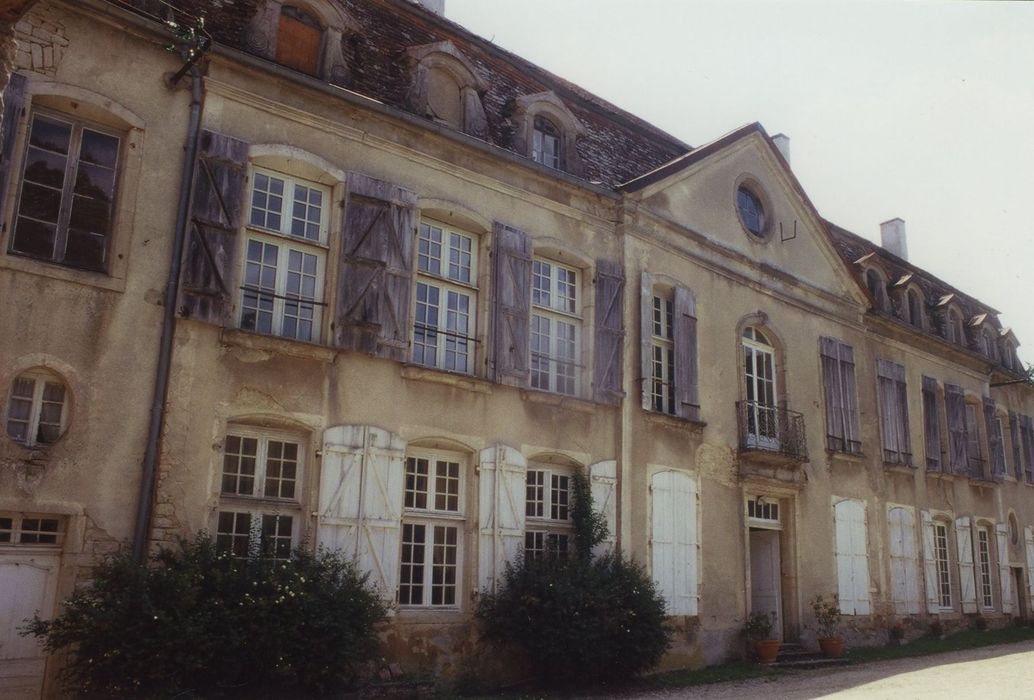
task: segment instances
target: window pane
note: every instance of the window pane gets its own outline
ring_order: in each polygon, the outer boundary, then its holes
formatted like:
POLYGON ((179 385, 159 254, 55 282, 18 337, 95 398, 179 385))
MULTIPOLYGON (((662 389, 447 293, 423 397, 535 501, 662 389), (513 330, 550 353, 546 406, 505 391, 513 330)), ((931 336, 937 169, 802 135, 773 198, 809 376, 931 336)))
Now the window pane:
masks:
POLYGON ((255 330, 262 333, 272 333, 275 284, 279 247, 252 238, 248 243, 245 270, 245 290, 242 296, 242 308, 241 327, 248 330, 255 330))
POLYGON ((251 514, 247 513, 227 512, 219 512, 217 520, 217 529, 216 544, 217 550, 229 553, 236 558, 247 558, 249 554, 251 535, 251 514))
POLYGON ((56 226, 19 216, 13 237, 12 246, 13 251, 34 257, 46 259, 52 259, 54 255, 54 249, 56 238, 56 226))
POLYGON ((285 180, 257 172, 254 175, 250 221, 251 225, 260 227, 275 231, 281 231, 282 214, 284 206, 283 196, 285 180))
POLYGON ((550 517, 555 520, 569 520, 569 476, 553 474, 551 481, 551 513, 550 517))
POLYGON ((442 252, 442 238, 443 232, 441 228, 421 223, 418 245, 418 269, 422 272, 441 276, 442 252))
POLYGON ((254 480, 257 460, 258 442, 256 438, 241 438, 234 436, 228 436, 224 450, 224 462, 222 484, 222 492, 231 494, 248 495, 254 494, 254 480))
POLYGON ((544 512, 545 492, 545 472, 540 470, 528 470, 526 477, 526 516, 531 517, 543 517, 544 512))
POLYGON ((418 281, 417 288, 417 301, 416 306, 413 351, 413 362, 429 366, 437 366, 437 352, 439 320, 439 301, 440 291, 437 287, 418 281))
POLYGON ((317 189, 295 183, 294 190, 294 201, 291 231, 292 235, 310 240, 318 241, 322 239, 321 225, 323 196, 321 191, 317 189))
POLYGON ((539 306, 550 307, 551 303, 551 279, 552 269, 549 264, 538 260, 533 261, 533 282, 532 303, 539 306))
POLYGON ((297 445, 270 440, 268 443, 267 452, 264 495, 268 497, 279 498, 294 498, 297 472, 297 445))
POLYGON ((423 591, 424 569, 426 537, 426 525, 403 523, 402 534, 399 598, 399 605, 419 605, 423 603, 423 591))
POLYGON ((53 224, 57 222, 58 218, 61 200, 61 190, 54 188, 30 182, 26 180, 23 185, 19 209, 19 216, 53 224))
POLYGON ((459 483, 460 479, 459 464, 455 462, 436 461, 435 494, 435 510, 459 512, 459 483))
POLYGON ((405 495, 404 502, 405 508, 427 509, 427 502, 429 479, 429 461, 424 458, 409 457, 407 461, 405 495))
POLYGON ((450 334, 445 336, 445 369, 453 371, 464 372, 469 371, 469 343, 468 338, 470 323, 470 295, 447 291, 446 329, 450 334))
POLYGON ((80 159, 81 163, 95 164, 113 171, 117 162, 119 138, 84 128, 80 150, 80 159))
POLYGON ((450 242, 449 278, 460 282, 469 284, 471 280, 472 248, 472 238, 454 233, 450 233, 450 242))
POLYGON ((13 519, 8 517, 0 517, 0 543, 8 543, 12 542, 13 536, 13 519))
POLYGON ((105 261, 106 241, 105 235, 79 229, 69 229, 63 262, 76 267, 93 270, 103 270, 105 261))
POLYGON ((458 531, 456 527, 448 526, 434 526, 433 559, 431 601, 431 605, 454 605, 456 601, 457 562, 458 552, 458 531))
POLYGON ((291 554, 292 542, 293 518, 285 515, 262 515, 261 550, 263 556, 279 559, 289 559, 291 554))
POLYGON ((68 154, 72 130, 72 125, 40 115, 36 115, 33 120, 30 136, 30 144, 35 147, 60 154, 68 154))

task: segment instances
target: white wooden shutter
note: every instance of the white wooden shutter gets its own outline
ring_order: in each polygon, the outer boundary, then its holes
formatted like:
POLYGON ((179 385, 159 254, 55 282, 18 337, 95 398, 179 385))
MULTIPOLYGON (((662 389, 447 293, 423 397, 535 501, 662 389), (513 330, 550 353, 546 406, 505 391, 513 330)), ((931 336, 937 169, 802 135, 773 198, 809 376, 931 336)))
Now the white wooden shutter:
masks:
POLYGON ((398 573, 404 474, 405 441, 401 437, 375 427, 365 426, 336 426, 325 430, 321 471, 317 541, 320 546, 341 551, 355 560, 361 572, 370 572, 371 579, 386 599, 395 600, 398 573))
POLYGON ((1002 612, 1008 614, 1014 612, 1012 594, 1012 583, 1009 552, 1008 547, 1008 525, 1004 523, 996 523, 996 532, 998 563, 1002 605, 1002 612))
POLYGON ((1028 601, 1028 610, 1034 610, 1034 529, 1030 526, 1026 526, 1024 530, 1027 567, 1028 601))
POLYGON ((594 548, 593 554, 597 556, 614 551, 617 534, 617 493, 616 489, 617 481, 617 460, 606 460, 589 465, 589 473, 592 496, 595 510, 602 515, 607 527, 608 532, 606 538, 594 548))
POLYGON ((972 528, 969 516, 963 516, 956 519, 955 526, 957 546, 957 552, 960 580, 962 609, 964 613, 977 613, 976 576, 973 551, 972 528))
POLYGON ((655 473, 651 481, 652 526, 651 533, 651 568, 654 581, 667 603, 667 612, 671 615, 697 615, 699 607, 698 576, 699 542, 697 523, 698 490, 696 479, 674 470, 655 473))
POLYGON ((507 561, 513 563, 523 550, 524 542, 527 462, 523 455, 515 449, 504 445, 497 445, 481 450, 479 458, 479 560, 478 573, 479 587, 494 593, 502 579, 507 561))
POLYGON ((896 614, 918 614, 920 611, 917 564, 918 558, 915 536, 915 524, 912 510, 899 506, 888 507, 889 544, 891 568, 891 597, 896 614))
POLYGON ((838 586, 840 606, 844 614, 867 615, 871 612, 869 596, 869 579, 865 514, 864 506, 860 502, 851 500, 842 500, 834 506, 836 547, 836 559, 838 575, 838 586))
POLYGON ((928 511, 921 511, 921 519, 923 539, 924 573, 928 612, 935 613, 940 611, 939 601, 937 568, 935 550, 934 523, 928 511))

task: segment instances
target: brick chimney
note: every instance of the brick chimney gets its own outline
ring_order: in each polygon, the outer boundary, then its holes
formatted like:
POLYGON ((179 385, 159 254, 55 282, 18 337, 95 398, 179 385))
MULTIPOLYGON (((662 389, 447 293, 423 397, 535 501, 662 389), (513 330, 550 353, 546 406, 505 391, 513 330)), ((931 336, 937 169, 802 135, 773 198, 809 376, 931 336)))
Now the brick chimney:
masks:
POLYGON ((880 224, 881 236, 881 244, 883 248, 906 261, 908 260, 907 242, 905 225, 905 221, 900 218, 894 218, 880 224))

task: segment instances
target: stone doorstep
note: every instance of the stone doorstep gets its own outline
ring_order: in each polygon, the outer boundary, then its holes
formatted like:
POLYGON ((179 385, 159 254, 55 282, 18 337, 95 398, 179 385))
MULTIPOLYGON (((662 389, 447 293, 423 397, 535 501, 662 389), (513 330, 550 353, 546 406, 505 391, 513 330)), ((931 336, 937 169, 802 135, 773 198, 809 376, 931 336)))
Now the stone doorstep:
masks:
POLYGON ((796 643, 786 643, 781 646, 779 654, 775 662, 769 665, 776 668, 793 669, 810 669, 832 667, 846 664, 847 660, 843 658, 835 659, 825 657, 820 651, 810 651, 796 643))

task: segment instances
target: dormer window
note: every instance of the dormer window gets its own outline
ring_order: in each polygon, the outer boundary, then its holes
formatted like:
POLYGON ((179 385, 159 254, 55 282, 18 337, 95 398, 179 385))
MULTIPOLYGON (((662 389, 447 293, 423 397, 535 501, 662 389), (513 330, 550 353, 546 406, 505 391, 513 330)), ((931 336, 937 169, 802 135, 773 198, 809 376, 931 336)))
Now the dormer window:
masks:
POLYGON ((907 321, 913 326, 919 329, 924 329, 924 315, 922 298, 920 292, 914 288, 908 290, 906 294, 906 299, 908 316, 907 321))
POLYGON ((537 115, 534 120, 532 157, 534 161, 555 169, 561 169, 561 144, 560 131, 549 119, 537 115))
POLYGON ((996 341, 994 334, 991 330, 985 330, 982 335, 983 339, 983 350, 987 358, 993 361, 998 361, 998 350, 996 341))
POLYGON ((868 268, 865 274, 866 287, 876 302, 878 308, 885 311, 887 307, 886 286, 885 281, 879 272, 872 268, 868 268))
POLYGON ((285 4, 281 10, 277 34, 276 61, 285 66, 314 76, 318 75, 323 29, 318 20, 298 7, 285 4))
POLYGON ((486 82, 480 77, 477 67, 448 40, 414 47, 405 50, 409 63, 410 82, 405 99, 407 108, 417 114, 454 129, 479 138, 485 138, 487 133, 487 121, 481 97, 488 87, 486 82))
POLYGON ((961 314, 955 309, 949 310, 948 337, 949 341, 955 344, 965 346, 965 337, 963 321, 961 314))

